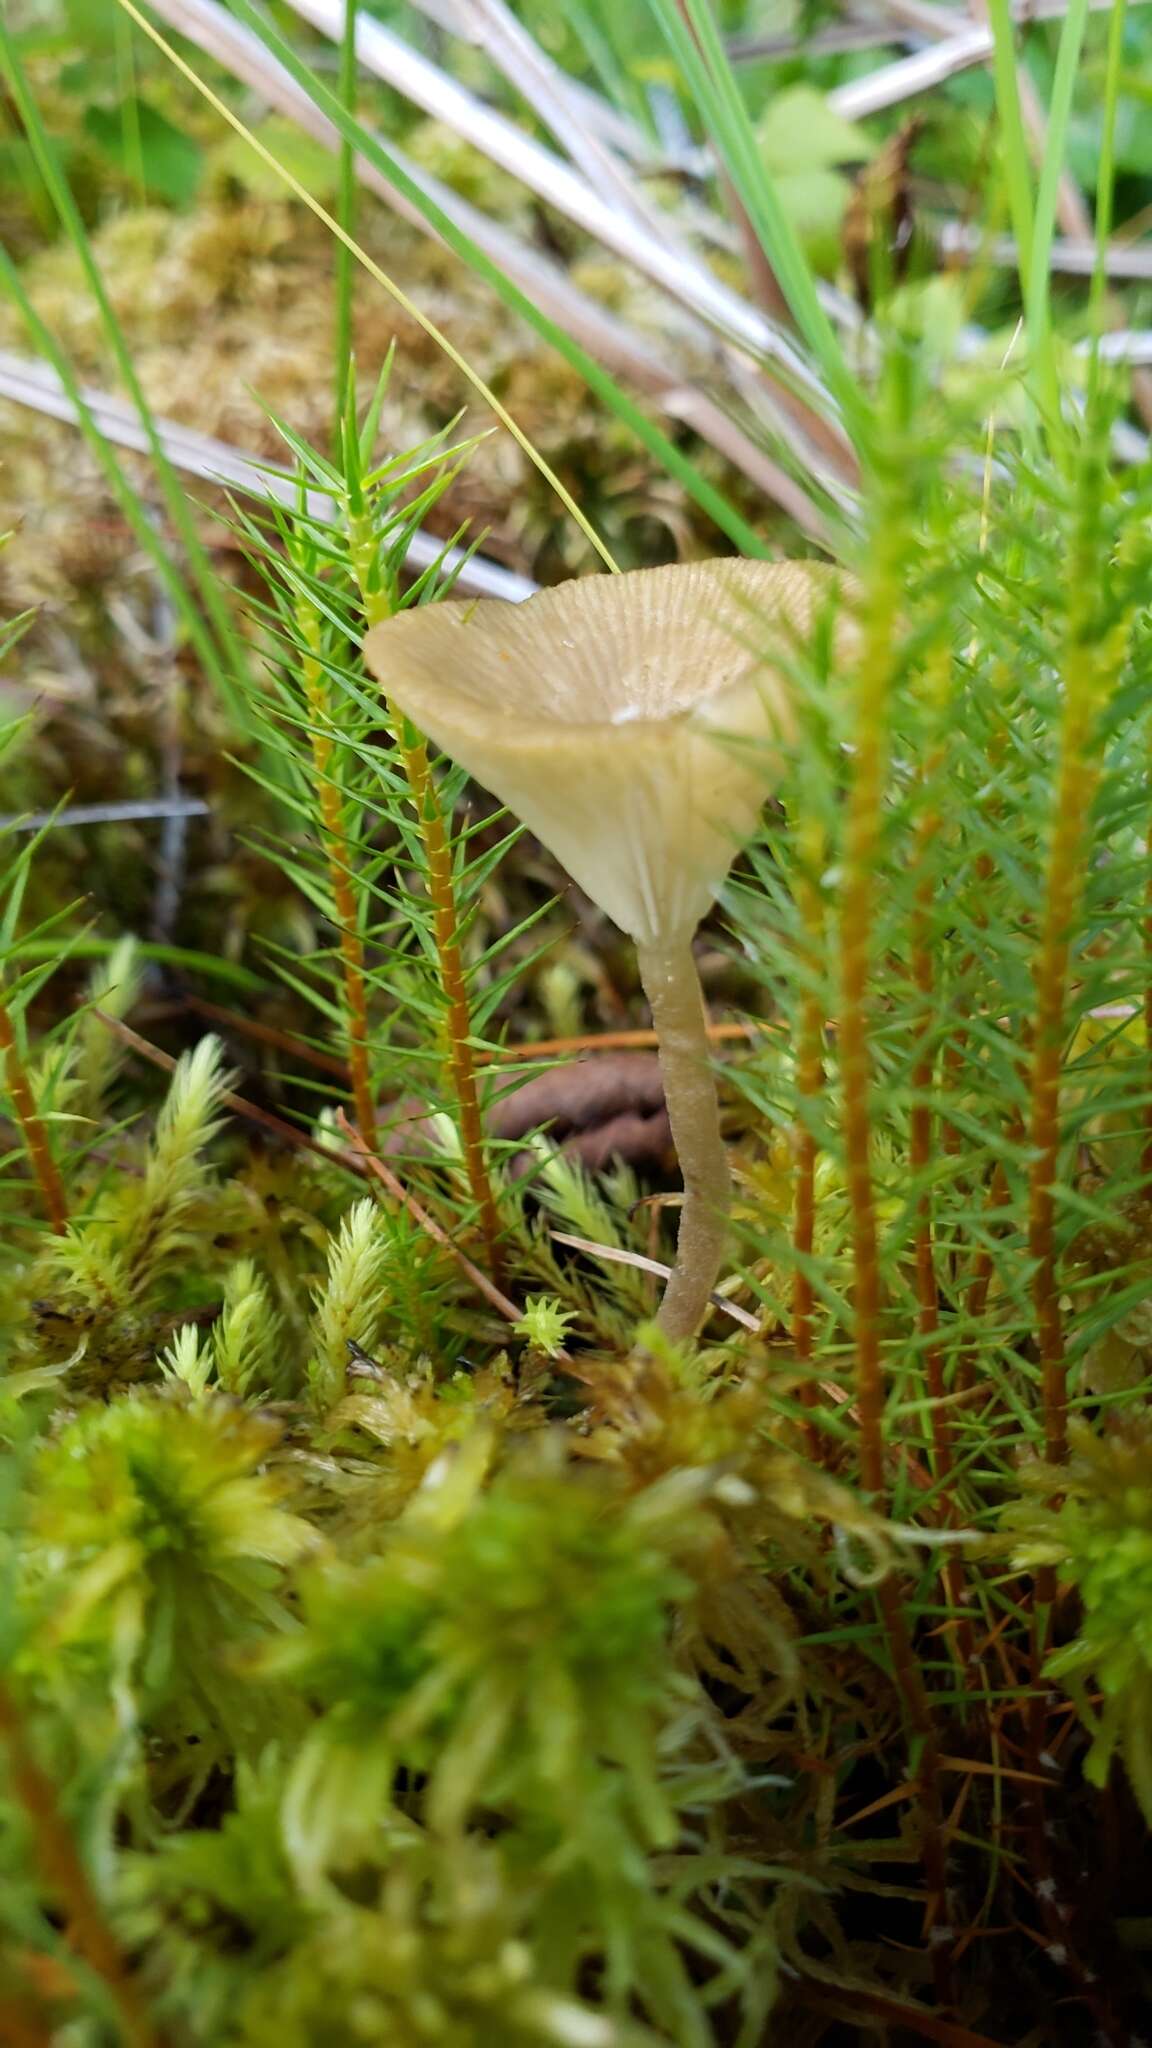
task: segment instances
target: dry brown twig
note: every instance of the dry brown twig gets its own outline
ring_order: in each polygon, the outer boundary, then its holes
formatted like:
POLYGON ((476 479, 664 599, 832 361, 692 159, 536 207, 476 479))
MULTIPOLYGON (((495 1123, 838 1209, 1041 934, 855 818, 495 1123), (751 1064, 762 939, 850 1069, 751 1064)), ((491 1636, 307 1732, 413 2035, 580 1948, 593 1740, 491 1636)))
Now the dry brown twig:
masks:
POLYGON ((476 1289, 505 1320, 518 1324, 523 1313, 461 1250, 448 1233, 404 1186, 385 1160, 368 1151, 360 1135, 350 1123, 343 1110, 338 1110, 336 1123, 348 1138, 356 1158, 368 1175, 380 1181, 392 1198, 403 1205, 416 1223, 443 1249, 449 1252, 476 1289))
MULTIPOLYGON (((230 1091, 221 1096, 222 1105, 248 1122, 255 1123, 295 1149, 306 1150, 357 1177, 375 1176, 432 1239, 446 1249, 476 1288, 505 1319, 518 1322, 522 1312, 467 1257, 385 1163, 369 1153, 342 1111, 337 1112, 337 1123, 352 1139, 353 1151, 345 1151, 322 1144, 286 1120, 230 1091)), ((125 1044, 158 1068, 171 1073, 178 1063, 175 1058, 99 1007, 93 1007, 92 1013, 125 1044)))

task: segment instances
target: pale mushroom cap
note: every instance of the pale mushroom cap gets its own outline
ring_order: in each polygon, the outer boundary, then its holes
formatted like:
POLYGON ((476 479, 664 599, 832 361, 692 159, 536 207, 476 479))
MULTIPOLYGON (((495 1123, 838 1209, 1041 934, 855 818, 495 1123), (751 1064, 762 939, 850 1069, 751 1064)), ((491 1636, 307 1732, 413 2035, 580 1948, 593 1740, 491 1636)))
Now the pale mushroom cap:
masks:
POLYGON ((364 656, 389 698, 431 739, 509 807, 555 854, 584 891, 640 944, 651 944, 690 933, 709 907, 739 847, 750 835, 782 764, 772 741, 788 740, 794 728, 788 665, 822 607, 836 599, 837 571, 816 563, 769 563, 724 559, 572 581, 515 605, 497 600, 449 601, 400 613, 368 634, 364 656))

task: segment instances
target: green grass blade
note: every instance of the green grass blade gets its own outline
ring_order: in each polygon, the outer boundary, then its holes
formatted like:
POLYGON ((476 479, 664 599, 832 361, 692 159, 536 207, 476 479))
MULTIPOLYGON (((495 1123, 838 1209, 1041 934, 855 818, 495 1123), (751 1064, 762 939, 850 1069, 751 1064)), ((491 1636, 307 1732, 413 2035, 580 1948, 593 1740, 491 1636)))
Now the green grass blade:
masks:
MULTIPOLYGON (((333 427, 333 451, 338 457, 348 399, 352 351, 352 325, 355 279, 355 264, 350 245, 356 234, 358 193, 354 148, 350 137, 341 136, 337 215, 344 236, 337 241, 335 256, 335 393, 333 427)), ((339 96, 349 116, 355 115, 357 85, 356 30, 358 18, 358 0, 346 0, 343 32, 340 47, 339 96)))
POLYGON ((0 71, 19 115, 39 171, 65 233, 77 255, 118 370, 143 425, 167 512, 184 549, 199 603, 203 606, 216 646, 202 640, 201 651, 217 689, 233 718, 244 721, 243 698, 231 677, 248 662, 246 650, 233 625, 225 601, 198 534, 186 494, 166 454, 79 211, 21 67, 12 34, 0 18, 0 71))
POLYGON ((1009 0, 989 0, 989 20, 994 39, 993 74, 1002 146, 1004 153, 1009 211, 1017 247, 1022 287, 1026 296, 1030 286, 1034 233, 1033 178, 1019 94, 1014 20, 1009 0))
POLYGON ((762 161, 754 131, 707 0, 684 0, 683 11, 677 0, 650 0, 651 6, 752 225, 768 257, 800 331, 843 412, 846 426, 858 441, 867 439, 867 405, 818 296, 814 275, 781 204, 775 186, 762 161))
POLYGON ((1051 248, 1055 230, 1059 184, 1063 169, 1075 84, 1089 11, 1089 0, 1070 0, 1062 22, 1048 120, 1046 144, 1037 193, 1025 301, 1027 328, 1045 409, 1053 426, 1058 426, 1060 414, 1060 390, 1053 349, 1050 277, 1051 248))
MULTIPOLYGON (((415 206, 444 242, 583 377, 584 381, 740 549, 754 556, 768 552, 757 531, 611 376, 559 326, 546 316, 407 174, 375 136, 345 110, 338 98, 308 68, 285 38, 244 0, 234 0, 233 13, 255 34, 342 135, 415 206)), ((353 253, 374 278, 437 340, 521 445, 603 557, 605 550, 562 484, 496 398, 422 312, 361 248, 354 245, 353 253)), ((339 224, 249 131, 135 6, 134 0, 117 1, 229 124, 339 238, 339 224)))
MULTIPOLYGON (((1089 297, 1090 322, 1094 345, 1098 343, 1102 325, 1103 304, 1107 288, 1107 260, 1114 213, 1116 168, 1116 130, 1123 66, 1123 45, 1127 14, 1127 0, 1112 0, 1106 58, 1104 101, 1100 156, 1096 187, 1096 259, 1089 297)), ((1097 375, 1099 359, 1098 347, 1094 347, 1093 383, 1097 375)))
POLYGON ((621 34, 613 6, 600 10, 600 19, 595 9, 583 4, 583 0, 559 0, 559 12, 579 41, 591 69, 609 100, 624 110, 644 134, 655 137, 652 114, 643 90, 631 67, 625 36, 621 34))
MULTIPOLYGON (((268 989, 270 983, 249 969, 220 956, 174 945, 141 941, 138 948, 141 959, 186 969, 227 986, 240 993, 254 995, 268 989)), ((65 935, 47 939, 35 936, 14 940, 6 956, 11 962, 44 960, 51 966, 58 964, 66 947, 69 959, 103 959, 111 956, 118 941, 96 937, 65 935)))

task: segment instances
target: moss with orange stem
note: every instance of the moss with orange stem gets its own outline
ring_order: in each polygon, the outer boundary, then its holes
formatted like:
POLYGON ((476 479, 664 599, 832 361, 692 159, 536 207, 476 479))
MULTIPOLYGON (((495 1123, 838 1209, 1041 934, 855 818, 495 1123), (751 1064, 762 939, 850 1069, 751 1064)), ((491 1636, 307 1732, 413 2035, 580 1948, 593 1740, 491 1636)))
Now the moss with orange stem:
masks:
POLYGON ((8 1786, 26 1821, 41 1879, 63 1919, 68 1939, 76 1952, 103 1981, 115 2010, 125 2048, 156 2048, 156 2040, 122 1951, 94 1893, 71 1832, 59 1810, 53 1785, 31 1748, 17 1703, 5 1684, 0 1681, 0 1745, 6 1754, 8 1786))
POLYGON ((1048 873, 1041 943, 1036 966, 1036 1033, 1030 1084, 1029 1140, 1034 1154, 1029 1176, 1028 1245, 1034 1269, 1033 1296, 1042 1378, 1046 1457, 1053 1463, 1062 1463, 1067 1451, 1067 1375, 1055 1224, 1062 1132, 1060 1104, 1070 933, 1081 886, 1080 860, 1082 831, 1076 812, 1089 793, 1084 782, 1096 783, 1085 762, 1078 722, 1069 717, 1065 733, 1065 750, 1048 873))
MULTIPOLYGON (((869 997, 876 880, 887 774, 889 698, 899 656, 896 635, 903 594, 904 523, 896 506, 879 522, 870 574, 858 606, 861 641, 855 693, 853 774, 847 803, 840 910, 840 1006, 838 1035, 846 1177, 851 1223, 856 1408, 859 1417, 861 1482, 872 1507, 882 1513, 887 1503, 884 1449, 883 1289, 873 1169, 869 997)), ((893 1669, 908 1728, 919 1747, 918 1779, 929 1930, 945 1923, 946 1864, 936 1743, 931 1713, 897 1584, 889 1575, 878 1588, 878 1600, 893 1669)), ((933 1951, 939 1989, 947 1972, 947 1956, 942 1947, 933 1951)))
POLYGON ((879 567, 865 600, 864 638, 858 680, 854 771, 846 821, 840 928, 841 997, 838 1035, 847 1185, 851 1218, 854 1285, 855 1385, 860 1424, 860 1471, 863 1488, 878 1501, 885 1493, 883 1438, 884 1397, 881 1328, 882 1298, 878 1234, 871 1154, 872 1125, 868 1003, 876 862, 881 825, 887 752, 885 729, 894 652, 892 623, 899 595, 895 562, 879 567))
MULTIPOLYGON (((489 1267, 498 1278, 503 1265, 499 1211, 488 1170, 476 1073, 471 1014, 460 936, 452 853, 423 737, 388 699, 394 726, 396 750, 410 789, 424 849, 427 882, 441 983, 445 999, 448 1064, 457 1105, 464 1168, 478 1215, 489 1267)), ((372 571, 375 543, 365 516, 351 513, 348 520, 350 555, 368 628, 379 626, 391 616, 390 600, 372 571)))
POLYGON ((1064 705, 1039 940, 1034 967, 1035 1002, 1028 1093, 1028 1137, 1032 1158, 1029 1174, 1028 1245, 1033 1267, 1032 1289, 1041 1372, 1046 1455, 1050 1463, 1062 1463, 1067 1453, 1067 1370, 1056 1223, 1062 1145, 1061 1084, 1067 1026, 1067 997, 1073 932, 1083 896, 1092 810, 1100 781, 1101 762, 1094 742, 1099 710, 1122 658, 1126 623, 1101 636, 1092 596, 1100 569, 1090 521, 1088 529, 1073 552, 1070 581, 1073 596, 1064 675, 1064 705))
POLYGON ((449 1065, 459 1112, 462 1150, 471 1193, 476 1203, 490 1267, 498 1275, 502 1264, 499 1214, 487 1167, 473 1048, 471 1014, 460 941, 451 851, 423 740, 413 747, 400 742, 401 756, 412 791, 424 839, 429 895, 432 904, 436 945, 445 997, 449 1065))
MULTIPOLYGON (((944 822, 930 793, 944 766, 943 748, 934 748, 924 766, 925 807, 917 821, 913 854, 915 880, 910 931, 912 977, 919 1005, 919 1042, 911 1069, 912 1103, 909 1128, 909 1166, 920 1191, 916 1206, 914 1246, 914 1279, 925 1381, 929 1395, 934 1473, 943 1521, 949 1526, 957 1520, 952 1488, 954 1461, 940 1330, 940 1304, 933 1205, 928 1176, 932 1165, 935 1116, 932 1106, 937 1063, 933 1036, 937 1011, 932 912, 938 880, 931 856, 944 822)), ((965 1596, 965 1572, 960 1556, 945 1552, 940 1574, 949 1605, 959 1609, 965 1596)), ((955 1642, 960 1665, 967 1670, 973 1651, 972 1625, 965 1619, 957 1624, 955 1642)))
MULTIPOLYGON (((795 1081, 801 1104, 807 1107, 818 1101, 825 1084, 824 1050, 825 1008, 816 979, 823 956, 824 916, 816 877, 823 862, 823 832, 810 827, 805 836, 803 871, 797 886, 797 906, 802 930, 801 958, 810 976, 801 999, 795 1081)), ((801 1114, 797 1122, 795 1140, 796 1173, 792 1239, 795 1262, 791 1307, 792 1337, 797 1364, 806 1372, 813 1355, 814 1330, 813 1325, 814 1293, 811 1276, 811 1262, 815 1247, 817 1141, 808 1116, 801 1114)), ((805 1407, 814 1407, 818 1396, 814 1378, 804 1377, 798 1394, 805 1407)), ((815 1444, 815 1430, 810 1422, 805 1429, 811 1443, 815 1444)))
MULTIPOLYGON (((1067 1363, 1056 1229, 1057 1195, 1063 1137, 1061 1097, 1071 936, 1083 889, 1086 828, 1099 783, 1099 766, 1090 749, 1096 706, 1097 666, 1089 647, 1071 635, 1065 677, 1065 707, 1039 945, 1034 971, 1036 997, 1028 1094, 1028 1136, 1032 1152, 1028 1186, 1028 1247, 1033 1266, 1032 1290, 1041 1373, 1045 1452, 1049 1464, 1061 1465, 1067 1457, 1067 1363)), ((1049 1643, 1051 1612, 1057 1589, 1055 1573, 1045 1564, 1035 1575, 1031 1624, 1031 1691, 1024 1723, 1029 1764, 1036 1768, 1045 1746, 1047 1711, 1043 1674, 1049 1643)), ((1029 1837, 1033 1872, 1048 1876, 1048 1853, 1042 1825, 1042 1795, 1037 1795, 1029 1837)))
POLYGON ((376 1149, 376 1107, 370 1067, 364 949, 360 933, 342 796, 332 771, 334 748, 329 698, 321 653, 319 616, 312 605, 302 600, 297 606, 297 621, 303 645, 307 648, 302 678, 310 719, 310 741, 320 809, 322 835, 339 941, 347 1034, 348 1066, 357 1126, 368 1149, 376 1149))
MULTIPOLYGON (((917 1009, 917 1043, 911 1069, 912 1101, 909 1128, 909 1164, 920 1190, 916 1206, 914 1251, 917 1328, 922 1341, 925 1378, 930 1399, 935 1474, 944 1506, 948 1504, 947 1486, 952 1466, 952 1438, 944 1402, 946 1395, 940 1325, 933 1203, 927 1179, 932 1164, 935 1115, 932 1106, 937 1063, 934 1039, 938 1008, 932 909, 937 890, 937 874, 932 858, 944 824, 936 795, 945 763, 945 748, 938 743, 929 750, 920 779, 922 804, 914 833, 912 862, 915 879, 910 924, 910 962, 917 1009)), ((947 689, 949 666, 947 649, 939 650, 926 681, 938 711, 947 689)))
MULTIPOLYGON (((957 1015, 945 1043, 941 1060, 944 1098, 961 1093, 961 1075, 969 1038, 970 980, 980 961, 976 947, 968 946, 955 973, 952 1006, 957 1015)), ((988 738, 987 798, 982 792, 975 798, 989 824, 994 824, 1001 816, 1002 804, 995 792, 1006 749, 1011 717, 1005 712, 988 738)), ((977 854, 974 862, 971 917, 975 932, 981 932, 987 925, 987 897, 997 872, 994 856, 984 847, 977 854)), ((960 1129, 945 1115, 940 1126, 943 1148, 949 1154, 960 1155, 964 1149, 960 1129)), ((1010 680, 1003 663, 994 666, 993 675, 999 697, 1008 705, 1010 680)))
MULTIPOLYGON (((911 1068, 912 1102, 909 1127, 909 1164, 921 1191, 917 1197, 914 1247, 917 1329, 922 1340, 925 1377, 932 1408, 932 1435, 936 1481, 945 1486, 952 1464, 951 1432, 943 1405, 946 1393, 940 1332, 939 1292, 935 1253, 933 1203, 924 1181, 932 1165, 934 1113, 930 1102, 936 1064, 931 1035, 935 1011, 935 980, 930 935, 931 906, 935 890, 934 875, 923 869, 915 887, 912 922, 912 962, 914 983, 922 1006, 920 1043, 911 1068)), ((939 820, 924 820, 917 834, 917 858, 923 860, 927 841, 939 820)))
MULTIPOLYGON (((1147 979, 1144 1000, 1145 1045, 1152 1053, 1152 828, 1150 828, 1144 845, 1148 864, 1148 880, 1146 886, 1146 912, 1143 925, 1143 932, 1147 979)), ((1145 1141, 1142 1156, 1142 1169, 1152 1178, 1152 1098, 1145 1111, 1145 1141)))
MULTIPOLYGON (((1103 481, 1090 463, 1081 478, 1081 495, 1071 539, 1068 585, 1070 593, 1063 676, 1063 711, 1038 943, 1033 970, 1035 998, 1031 1031, 1026 1114, 1031 1160, 1028 1181, 1027 1243, 1032 1264, 1032 1293, 1041 1376, 1045 1454, 1050 1465, 1062 1465, 1068 1457, 1068 1375, 1057 1222, 1064 1131, 1061 1100, 1073 936, 1082 902, 1091 847, 1091 820, 1102 774, 1098 719, 1125 653, 1126 615, 1103 627, 1100 616, 1105 554, 1098 513, 1103 481)), ((1043 1563, 1034 1576, 1031 1607, 1031 1690, 1024 1718, 1027 1762, 1037 1774, 1046 1745, 1048 1695, 1043 1681, 1058 1583, 1052 1565, 1043 1563)), ((1050 1854, 1044 1825, 1045 1801, 1042 1790, 1033 1798, 1028 1836, 1030 1865, 1038 1885, 1050 1876, 1050 1854)))
POLYGON ((0 1052, 7 1087, 52 1229, 61 1236, 68 1228, 68 1205, 62 1179, 22 1061, 10 1017, 4 1003, 0 999, 0 1052))
MULTIPOLYGON (((966 1322, 973 1331, 982 1325, 994 1270, 993 1255, 987 1244, 980 1244, 974 1253, 971 1268, 966 1277, 964 1289, 966 1322)), ((997 1211, 1008 1211, 1009 1189, 1003 1166, 998 1162, 993 1171, 984 1204, 985 1227, 989 1229, 997 1211)), ((977 1346, 970 1340, 961 1352, 956 1369, 955 1386, 958 1393, 970 1391, 975 1384, 977 1359, 977 1346)), ((1019 1142, 1020 1134, 1016 1129, 1012 1134, 1019 1142)))

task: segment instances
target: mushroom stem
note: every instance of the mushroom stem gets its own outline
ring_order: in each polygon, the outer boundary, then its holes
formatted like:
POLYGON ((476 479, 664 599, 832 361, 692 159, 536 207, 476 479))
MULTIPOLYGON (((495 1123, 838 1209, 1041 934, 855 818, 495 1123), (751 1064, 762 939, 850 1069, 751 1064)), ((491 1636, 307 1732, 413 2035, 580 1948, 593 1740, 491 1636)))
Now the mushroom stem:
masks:
POLYGON ((641 981, 652 1010, 667 1108, 684 1185, 676 1260, 656 1319, 666 1336, 678 1341, 694 1335, 706 1311, 720 1270, 729 1220, 731 1181, 721 1130, 718 1099, 712 1071, 702 992, 689 936, 678 941, 637 946, 641 981))

